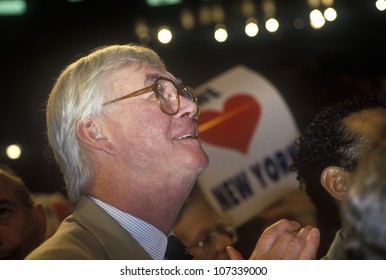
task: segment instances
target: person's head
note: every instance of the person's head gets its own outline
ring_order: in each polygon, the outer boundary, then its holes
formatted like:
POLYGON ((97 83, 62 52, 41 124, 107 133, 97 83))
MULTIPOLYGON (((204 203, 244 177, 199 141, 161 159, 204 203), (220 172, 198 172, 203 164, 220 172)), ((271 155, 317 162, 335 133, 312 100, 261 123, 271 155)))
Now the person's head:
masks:
POLYGON ((44 241, 46 226, 46 222, 44 210, 42 206, 34 203, 30 193, 26 186, 20 177, 15 174, 12 170, 4 166, 0 166, 0 259, 24 259, 25 256, 44 241))
POLYGON ((340 102, 327 107, 318 114, 300 137, 296 141, 297 149, 292 167, 297 173, 297 178, 301 187, 305 189, 316 208, 322 223, 327 223, 333 227, 340 227, 341 223, 337 203, 343 199, 350 186, 350 174, 355 167, 359 158, 372 146, 386 139, 386 107, 372 95, 356 95, 340 102))
POLYGON ((180 212, 176 223, 173 230, 176 235, 185 245, 188 249, 189 253, 199 260, 208 259, 229 259, 226 249, 227 246, 235 243, 237 238, 236 232, 234 227, 224 221, 208 204, 205 200, 194 198, 187 200, 180 212))
POLYGON ((350 259, 386 259, 386 222, 385 224, 386 210, 386 146, 382 145, 375 148, 360 160, 353 177, 353 183, 346 197, 343 201, 341 211, 345 232, 345 243, 347 254, 350 259))
POLYGON ((151 49, 136 45, 114 45, 98 49, 67 67, 59 77, 50 95, 47 106, 47 120, 48 138, 65 179, 70 200, 75 203, 83 192, 104 200, 125 211, 124 207, 131 207, 131 213, 147 220, 155 220, 154 209, 162 210, 170 215, 178 209, 186 198, 198 175, 208 165, 208 159, 199 142, 196 120, 198 109, 195 97, 191 89, 182 85, 179 80, 167 71, 159 56, 151 49))

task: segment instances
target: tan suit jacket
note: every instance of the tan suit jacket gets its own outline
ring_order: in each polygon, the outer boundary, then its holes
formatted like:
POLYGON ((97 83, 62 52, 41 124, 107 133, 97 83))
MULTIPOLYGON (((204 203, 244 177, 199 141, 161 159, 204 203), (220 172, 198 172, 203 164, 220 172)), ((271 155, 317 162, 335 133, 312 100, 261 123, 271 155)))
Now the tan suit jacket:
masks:
POLYGON ((55 234, 49 239, 27 256, 27 259, 50 260, 101 260, 105 259, 118 260, 147 260, 152 258, 149 255, 128 232, 117 223, 114 219, 98 206, 88 197, 82 196, 74 211, 73 215, 66 218, 62 223, 55 234))
POLYGON ((344 234, 343 229, 340 229, 336 234, 334 239, 326 255, 327 256, 322 257, 322 260, 346 260, 348 259, 344 246, 344 234))

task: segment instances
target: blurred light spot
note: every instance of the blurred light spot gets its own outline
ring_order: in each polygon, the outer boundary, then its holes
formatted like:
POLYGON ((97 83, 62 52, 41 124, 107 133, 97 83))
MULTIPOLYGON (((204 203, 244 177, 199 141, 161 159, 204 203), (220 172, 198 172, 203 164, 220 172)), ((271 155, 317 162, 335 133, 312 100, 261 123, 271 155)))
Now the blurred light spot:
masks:
POLYGON ((303 29, 305 26, 305 20, 302 18, 299 17, 295 19, 293 23, 294 27, 297 29, 303 29))
POLYGON ((314 9, 310 14, 310 24, 314 29, 318 29, 324 26, 325 22, 325 17, 324 19, 322 12, 316 9, 314 9))
POLYGON ((263 0, 262 3, 263 11, 266 18, 274 16, 276 12, 276 8, 275 4, 273 0, 263 0))
POLYGON ((191 10, 186 8, 181 11, 181 24, 185 30, 189 30, 193 29, 193 28, 195 24, 195 20, 191 10))
POLYGON ((140 19, 136 21, 135 26, 135 33, 137 36, 141 44, 146 44, 150 43, 151 37, 149 33, 150 32, 148 27, 145 21, 141 19, 140 19))
POLYGON ((377 9, 380 11, 385 11, 386 9, 386 1, 384 0, 377 0, 375 4, 377 9))
POLYGON ((213 6, 212 11, 212 18, 215 23, 223 22, 225 19, 225 14, 223 8, 220 4, 217 4, 213 6))
POLYGON ((327 7, 331 7, 334 3, 334 0, 322 0, 323 5, 327 7))
POLYGON ((142 44, 146 45, 150 43, 151 39, 151 36, 147 33, 141 33, 140 35, 139 33, 138 39, 139 37, 139 42, 142 44))
POLYGON ((26 11, 27 8, 25 0, 4 0, 0 1, 0 16, 18 16, 23 15, 26 11))
POLYGON ((324 16, 327 21, 333 21, 337 18, 337 14, 336 10, 330 7, 331 8, 327 8, 324 12, 324 16))
POLYGON ((6 149, 6 155, 11 159, 16 159, 20 158, 22 151, 21 146, 18 144, 11 144, 13 145, 9 145, 6 149))
POLYGON ((218 24, 215 29, 215 31, 214 35, 215 39, 219 42, 223 42, 227 40, 228 34, 226 29, 224 25, 222 24, 218 24))
POLYGON ((277 31, 279 27, 279 23, 276 19, 272 18, 271 18, 267 20, 265 25, 266 29, 270 32, 275 32, 277 31))
POLYGON ((308 0, 308 2, 307 0, 308 4, 311 8, 315 8, 319 7, 320 3, 320 0, 308 0))
POLYGON ((158 32, 158 39, 161 43, 166 44, 168 44, 172 39, 172 33, 170 29, 168 27, 164 26, 160 28, 158 32))
POLYGON ((211 13, 209 8, 205 5, 202 5, 199 10, 199 20, 201 24, 205 26, 205 25, 209 25, 212 21, 211 13))
POLYGON ((156 7, 160 6, 169 5, 179 4, 183 1, 181 0, 146 0, 147 5, 151 7, 156 7))
POLYGON ((241 9, 243 14, 246 18, 254 16, 255 12, 255 6, 252 0, 244 0, 241 5, 241 9))
POLYGON ((249 20, 248 18, 245 28, 245 33, 250 37, 254 37, 258 34, 259 30, 256 20, 254 18, 250 18, 249 20))

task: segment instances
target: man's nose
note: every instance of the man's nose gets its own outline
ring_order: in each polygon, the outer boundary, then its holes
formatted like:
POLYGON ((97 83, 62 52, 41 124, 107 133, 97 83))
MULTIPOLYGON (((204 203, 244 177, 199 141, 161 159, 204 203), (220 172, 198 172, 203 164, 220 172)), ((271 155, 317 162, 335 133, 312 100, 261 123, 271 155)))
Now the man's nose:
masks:
POLYGON ((198 112, 199 108, 197 103, 190 99, 182 96, 180 96, 180 107, 178 113, 176 114, 178 117, 187 116, 190 118, 194 118, 198 112))

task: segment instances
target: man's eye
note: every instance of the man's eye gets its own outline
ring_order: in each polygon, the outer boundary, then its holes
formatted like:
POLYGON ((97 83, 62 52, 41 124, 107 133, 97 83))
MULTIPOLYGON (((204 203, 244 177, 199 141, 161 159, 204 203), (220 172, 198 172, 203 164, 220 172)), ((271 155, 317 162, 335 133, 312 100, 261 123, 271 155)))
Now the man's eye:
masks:
POLYGON ((158 85, 157 89, 159 94, 162 96, 163 96, 168 93, 167 92, 169 89, 170 91, 171 86, 172 86, 170 82, 168 81, 163 80, 159 82, 158 85))
POLYGON ((4 219, 4 218, 8 217, 11 213, 11 211, 9 209, 5 208, 0 208, 0 218, 4 219))

